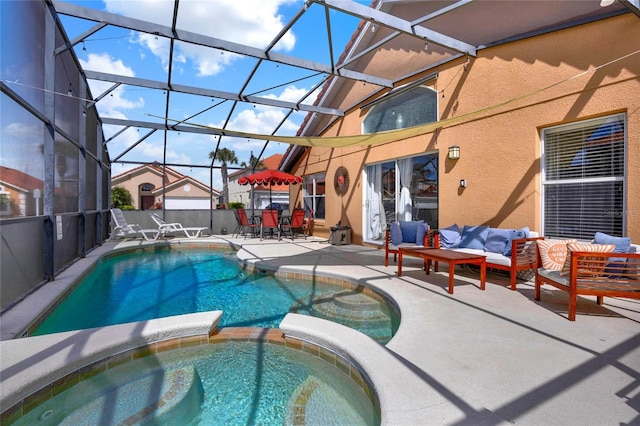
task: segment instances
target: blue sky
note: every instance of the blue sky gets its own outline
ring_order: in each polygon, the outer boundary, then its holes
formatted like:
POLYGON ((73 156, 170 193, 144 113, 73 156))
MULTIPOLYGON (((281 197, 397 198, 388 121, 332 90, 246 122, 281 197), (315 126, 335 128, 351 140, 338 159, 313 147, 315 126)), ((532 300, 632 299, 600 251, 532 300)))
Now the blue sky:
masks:
MULTIPOLYGON (((182 0, 177 28, 263 49, 303 5, 302 0, 182 0)), ((74 48, 84 69, 121 74, 152 80, 167 81, 169 39, 112 27, 107 27, 93 34, 74 48)), ((187 85, 234 92, 241 88, 257 60, 192 45, 178 44, 174 54, 172 82, 187 85)), ((330 64, 323 7, 312 4, 300 20, 274 49, 279 53, 326 64, 330 64)), ((159 91, 123 85, 96 105, 102 117, 124 118, 145 121, 161 121, 158 117, 164 117, 164 94, 159 91)), ((313 75, 313 71, 302 71, 286 66, 264 63, 244 93, 295 101, 317 82, 320 77, 306 78, 313 75)), ((130 0, 107 0, 103 1, 75 1, 79 5, 170 26, 174 1, 130 0)), ((224 126, 232 102, 172 93, 169 118, 181 120, 215 105, 212 109, 192 119, 195 123, 220 127, 224 126)), ((215 148, 216 137, 183 133, 172 134, 167 142, 167 163, 188 164, 209 164, 208 153, 215 148)), ((273 108, 244 104, 239 104, 234 111, 226 128, 269 135, 284 116, 284 112, 273 108)), ((331 15, 333 54, 336 62, 360 21, 356 18, 332 10, 331 15)), ((123 156, 121 160, 140 161, 162 160, 164 136, 158 132, 123 156)), ((251 151, 257 156, 265 143, 261 141, 223 138, 223 146, 235 151, 240 162, 248 162, 251 151)), ((112 159, 118 156, 149 130, 143 129, 130 129, 108 144, 112 159)), ((61 17, 70 40, 96 24, 68 17, 61 17)), ((293 113, 277 133, 281 135, 294 135, 306 113, 293 113)), ((209 172, 204 169, 175 168, 208 184, 209 172)), ((271 142, 262 157, 285 152, 287 145, 271 142)), ((91 82, 92 94, 97 97, 113 83, 91 82)), ((116 175, 136 165, 114 165, 112 174, 116 175)), ((113 126, 104 126, 107 138, 120 129, 113 126)), ((214 173, 214 188, 221 189, 219 174, 214 173)))

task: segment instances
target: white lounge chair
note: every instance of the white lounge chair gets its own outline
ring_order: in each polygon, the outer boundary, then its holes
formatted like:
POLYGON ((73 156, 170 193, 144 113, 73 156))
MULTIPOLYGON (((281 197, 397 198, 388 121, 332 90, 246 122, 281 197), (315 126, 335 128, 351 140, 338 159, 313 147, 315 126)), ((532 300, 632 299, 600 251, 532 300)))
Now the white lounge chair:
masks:
POLYGON ((179 223, 168 223, 163 220, 158 214, 151 212, 150 215, 151 217, 158 226, 158 230, 162 235, 169 234, 179 234, 183 233, 187 238, 195 238, 199 237, 201 233, 207 227, 183 227, 183 225, 179 223))
POLYGON ((111 214, 111 219, 114 226, 113 227, 109 240, 110 241, 117 237, 121 238, 142 236, 147 241, 157 240, 160 234, 159 229, 143 229, 137 224, 128 224, 124 215, 120 208, 114 208, 110 210, 111 214))

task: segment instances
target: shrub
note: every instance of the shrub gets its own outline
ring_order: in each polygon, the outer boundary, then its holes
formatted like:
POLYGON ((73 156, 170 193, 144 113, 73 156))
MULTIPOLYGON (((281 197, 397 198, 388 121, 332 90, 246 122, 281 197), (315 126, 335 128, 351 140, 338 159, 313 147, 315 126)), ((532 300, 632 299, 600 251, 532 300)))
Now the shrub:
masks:
POLYGON ((132 208, 128 210, 133 210, 132 203, 132 196, 130 192, 124 187, 117 186, 112 188, 111 193, 111 206, 114 208, 119 208, 123 210, 127 210, 123 207, 127 206, 131 206, 132 208))
POLYGON ((245 207, 244 203, 240 202, 229 202, 227 207, 230 209, 234 209, 245 208, 245 207))

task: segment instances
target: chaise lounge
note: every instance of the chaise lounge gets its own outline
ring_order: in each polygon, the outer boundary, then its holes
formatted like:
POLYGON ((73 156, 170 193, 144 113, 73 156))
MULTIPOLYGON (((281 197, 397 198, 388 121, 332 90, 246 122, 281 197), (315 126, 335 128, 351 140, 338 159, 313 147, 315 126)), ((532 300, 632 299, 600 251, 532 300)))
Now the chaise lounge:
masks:
POLYGON ((185 227, 180 223, 167 223, 157 214, 151 211, 150 215, 152 219, 158 226, 158 230, 163 236, 167 234, 183 234, 188 238, 196 238, 200 236, 201 232, 208 228, 204 227, 185 227))
POLYGON ((110 210, 113 227, 109 240, 110 241, 116 238, 136 237, 141 236, 148 241, 157 240, 160 234, 159 229, 143 229, 137 224, 128 224, 122 211, 118 208, 112 208, 110 210))

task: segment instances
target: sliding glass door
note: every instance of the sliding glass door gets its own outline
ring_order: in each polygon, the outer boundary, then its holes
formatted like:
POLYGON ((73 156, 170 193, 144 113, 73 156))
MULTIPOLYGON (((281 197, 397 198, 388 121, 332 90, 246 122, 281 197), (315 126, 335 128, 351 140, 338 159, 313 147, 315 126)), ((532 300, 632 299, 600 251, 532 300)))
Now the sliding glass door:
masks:
POLYGON ((366 190, 365 194, 364 225, 363 233, 365 241, 372 242, 383 242, 387 225, 396 220, 400 221, 423 220, 433 228, 438 228, 438 155, 434 153, 400 159, 369 165, 365 169, 366 190))

